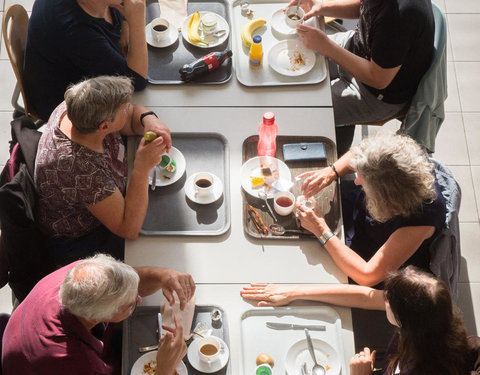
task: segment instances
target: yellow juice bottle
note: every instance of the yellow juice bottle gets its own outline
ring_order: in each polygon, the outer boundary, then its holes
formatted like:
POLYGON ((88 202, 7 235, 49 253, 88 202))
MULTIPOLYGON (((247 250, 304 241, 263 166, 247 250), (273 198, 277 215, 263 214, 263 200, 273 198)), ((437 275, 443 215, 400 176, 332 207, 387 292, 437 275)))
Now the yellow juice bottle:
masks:
POLYGON ((259 35, 257 35, 253 37, 253 42, 250 49, 249 58, 249 64, 250 68, 254 69, 258 69, 262 67, 263 58, 262 37, 259 35))

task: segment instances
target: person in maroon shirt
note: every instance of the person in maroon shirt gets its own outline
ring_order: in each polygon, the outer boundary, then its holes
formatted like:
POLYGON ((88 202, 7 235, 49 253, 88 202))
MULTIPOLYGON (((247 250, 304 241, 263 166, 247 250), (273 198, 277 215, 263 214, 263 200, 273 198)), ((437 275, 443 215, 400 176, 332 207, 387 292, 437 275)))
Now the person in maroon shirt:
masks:
MULTIPOLYGON (((151 295, 161 288, 168 301, 174 303, 174 292, 179 296, 181 310, 194 294, 195 286, 192 276, 175 270, 152 267, 132 267, 103 254, 98 254, 93 257, 67 265, 42 279, 13 313, 4 332, 2 354, 3 375, 50 375, 54 374, 85 375, 111 375, 120 373, 120 367, 113 355, 113 344, 109 339, 113 323, 118 323, 129 317, 143 296, 151 295)), ((182 325, 175 319, 176 327, 162 327, 168 331, 161 341, 157 356, 157 374, 173 374, 176 366, 186 353, 186 345, 183 338, 182 325)))

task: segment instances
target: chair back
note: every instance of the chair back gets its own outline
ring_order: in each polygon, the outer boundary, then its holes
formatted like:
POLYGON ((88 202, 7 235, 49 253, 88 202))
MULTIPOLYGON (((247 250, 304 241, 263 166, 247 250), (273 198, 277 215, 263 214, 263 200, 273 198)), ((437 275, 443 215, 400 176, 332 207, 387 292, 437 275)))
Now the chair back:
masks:
MULTIPOLYGON (((15 4, 8 7, 3 16, 2 29, 3 38, 10 61, 22 96, 24 109, 25 114, 37 120, 41 120, 29 103, 24 91, 23 82, 23 75, 24 57, 28 25, 28 15, 24 7, 18 4, 15 4)), ((16 99, 14 94, 14 98, 12 98, 12 103, 17 110, 23 109, 17 104, 18 94, 16 99)))

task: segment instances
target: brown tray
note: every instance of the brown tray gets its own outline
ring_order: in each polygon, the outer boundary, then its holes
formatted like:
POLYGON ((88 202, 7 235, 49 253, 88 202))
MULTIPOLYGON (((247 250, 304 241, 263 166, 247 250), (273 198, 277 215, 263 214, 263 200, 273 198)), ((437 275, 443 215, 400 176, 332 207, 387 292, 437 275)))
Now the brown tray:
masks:
MULTIPOLYGON (((336 149, 335 144, 330 138, 319 136, 277 136, 277 145, 275 157, 283 161, 283 145, 290 143, 315 142, 324 142, 327 156, 327 161, 303 161, 286 163, 290 170, 294 184, 291 191, 295 196, 301 195, 300 189, 304 179, 295 182, 294 178, 304 172, 325 167, 336 160, 336 149)), ((264 201, 258 198, 252 196, 242 190, 242 206, 244 231, 249 235, 256 238, 269 239, 285 239, 314 238, 314 234, 286 234, 282 236, 276 236, 271 234, 265 235, 258 232, 247 211, 245 201, 254 207, 261 216, 267 227, 275 222, 269 213, 264 201)), ((315 196, 315 198, 325 216, 327 223, 331 229, 338 232, 341 214, 341 209, 339 197, 339 186, 337 182, 334 182, 315 196)), ((257 151, 258 135, 248 137, 243 143, 242 152, 242 164, 251 158, 257 156, 257 151)), ((277 223, 288 229, 301 229, 300 225, 294 213, 287 216, 276 215, 278 219, 277 223)), ((273 210, 273 199, 269 199, 269 203, 273 210)))

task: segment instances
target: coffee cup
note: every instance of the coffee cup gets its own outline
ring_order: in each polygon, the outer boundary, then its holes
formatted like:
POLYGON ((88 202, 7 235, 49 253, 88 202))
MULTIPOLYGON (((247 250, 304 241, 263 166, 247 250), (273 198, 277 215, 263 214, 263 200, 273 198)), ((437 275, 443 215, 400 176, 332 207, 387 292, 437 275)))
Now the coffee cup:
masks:
POLYGON ((221 348, 221 344, 217 337, 213 336, 207 336, 200 339, 196 340, 197 342, 198 358, 203 362, 210 365, 218 359, 220 352, 221 348))
POLYGON ((196 197, 205 197, 210 195, 213 189, 214 179, 213 175, 207 172, 199 172, 193 178, 195 194, 196 197))
POLYGON ((283 192, 278 192, 274 197, 274 208, 275 210, 279 215, 284 216, 289 215, 293 210, 295 206, 295 197, 291 192, 287 191, 281 191, 283 192))
POLYGON ((151 34, 154 41, 158 43, 164 40, 168 37, 170 24, 169 23, 166 19, 162 18, 155 18, 151 23, 151 34))
POLYGON ((296 28, 297 25, 303 23, 305 12, 301 7, 294 6, 290 6, 285 12, 285 21, 288 26, 292 28, 296 28))
POLYGON ((217 20, 216 16, 212 13, 206 13, 201 16, 201 25, 203 32, 205 35, 209 35, 213 33, 216 30, 217 26, 217 20))

